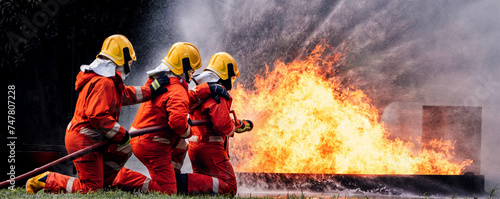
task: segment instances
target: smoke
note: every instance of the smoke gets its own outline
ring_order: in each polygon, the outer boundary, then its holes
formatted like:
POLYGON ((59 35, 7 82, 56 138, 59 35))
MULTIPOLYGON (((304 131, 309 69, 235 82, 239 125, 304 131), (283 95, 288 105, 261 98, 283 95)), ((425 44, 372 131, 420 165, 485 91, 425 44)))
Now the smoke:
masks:
POLYGON ((339 75, 358 88, 368 91, 373 95, 376 105, 382 109, 393 101, 419 101, 435 103, 448 103, 472 105, 479 105, 485 94, 477 96, 478 100, 470 98, 464 101, 479 82, 482 76, 500 72, 494 69, 498 60, 492 51, 498 52, 498 45, 492 45, 499 38, 495 36, 499 29, 495 15, 498 3, 486 1, 473 2, 467 1, 315 1, 310 2, 294 1, 217 1, 213 2, 199 1, 184 1, 176 11, 179 18, 177 26, 181 32, 182 38, 197 44, 206 63, 211 55, 219 51, 227 51, 235 57, 244 76, 239 80, 251 85, 254 76, 263 70, 265 63, 272 65, 275 60, 280 59, 289 61, 299 56, 324 39, 333 46, 339 45, 341 41, 346 41, 350 50, 349 57, 339 75))
MULTIPOLYGON (((238 61, 241 77, 236 81, 251 89, 254 76, 263 72, 266 62, 272 69, 274 60, 290 61, 306 53, 323 39, 331 46, 337 46, 345 41, 350 50, 337 75, 342 81, 368 93, 381 114, 392 102, 409 102, 428 105, 483 106, 482 152, 481 173, 486 175, 487 185, 493 187, 500 182, 500 161, 495 155, 500 139, 496 133, 500 128, 496 121, 500 116, 500 67, 500 25, 499 16, 500 2, 493 0, 470 1, 464 0, 377 1, 363 0, 269 1, 265 0, 245 1, 234 1, 224 0, 214 1, 188 0, 176 2, 172 5, 152 11, 151 17, 146 26, 145 37, 151 38, 168 37, 168 41, 143 48, 153 48, 146 57, 147 64, 152 65, 163 57, 171 44, 178 41, 186 41, 195 44, 200 51, 204 68, 212 54, 221 51, 229 52, 238 61)), ((142 85, 146 78, 131 77, 136 85, 142 85)))

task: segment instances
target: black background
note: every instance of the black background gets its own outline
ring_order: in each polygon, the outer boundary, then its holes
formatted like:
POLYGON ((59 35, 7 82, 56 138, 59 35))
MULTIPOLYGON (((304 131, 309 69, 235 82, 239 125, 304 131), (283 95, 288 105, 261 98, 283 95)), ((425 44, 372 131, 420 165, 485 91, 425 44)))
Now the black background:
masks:
MULTIPOLYGON (((83 64, 89 64, 99 52, 105 38, 113 34, 122 34, 128 37, 133 44, 139 58, 153 49, 147 46, 154 46, 150 42, 154 41, 157 46, 167 42, 170 32, 165 32, 164 37, 160 37, 156 40, 149 40, 141 39, 140 34, 143 30, 141 22, 149 17, 148 12, 151 8, 168 7, 168 1, 120 1, 116 0, 96 1, 62 1, 50 0, 48 1, 1 1, 1 8, 2 15, 1 24, 1 65, 4 93, 6 93, 7 85, 15 85, 16 120, 15 122, 18 150, 23 150, 24 144, 55 145, 64 144, 64 134, 67 123, 71 120, 78 94, 74 89, 75 78, 79 71, 79 66, 83 64), (28 34, 23 30, 29 30, 28 34)), ((5 133, 1 133, 0 139, 4 140, 5 133)), ((141 65, 141 58, 135 65, 141 65)))

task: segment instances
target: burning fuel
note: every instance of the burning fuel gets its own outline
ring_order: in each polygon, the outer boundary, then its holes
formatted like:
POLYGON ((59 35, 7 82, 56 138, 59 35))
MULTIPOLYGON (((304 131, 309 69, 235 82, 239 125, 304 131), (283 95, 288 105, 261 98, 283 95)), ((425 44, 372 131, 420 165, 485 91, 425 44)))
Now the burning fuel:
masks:
POLYGON ((231 93, 234 98, 233 107, 241 118, 254 120, 255 127, 252 132, 235 136, 231 150, 235 170, 241 172, 292 173, 326 173, 349 174, 442 174, 451 175, 461 174, 472 161, 455 159, 453 143, 449 140, 432 140, 427 143, 418 143, 423 147, 415 150, 416 146, 413 142, 387 138, 390 134, 379 121, 378 110, 373 106, 369 97, 363 91, 347 85, 342 85, 336 80, 334 71, 345 59, 348 49, 345 45, 335 48, 321 42, 308 56, 286 63, 279 60, 275 62, 272 70, 266 66, 265 75, 255 77, 255 88, 245 89, 240 85, 231 93))

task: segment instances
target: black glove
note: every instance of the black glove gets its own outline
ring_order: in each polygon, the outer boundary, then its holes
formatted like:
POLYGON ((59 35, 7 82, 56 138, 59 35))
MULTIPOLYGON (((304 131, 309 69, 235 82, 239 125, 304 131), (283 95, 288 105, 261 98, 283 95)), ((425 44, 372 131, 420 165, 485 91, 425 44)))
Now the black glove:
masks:
POLYGON ((123 137, 117 144, 118 147, 120 147, 129 143, 130 143, 131 137, 128 132, 127 130, 126 133, 123 137))
POLYGON ((170 84, 170 80, 168 76, 166 75, 162 75, 155 79, 150 85, 152 99, 153 99, 162 94, 168 91, 167 88, 163 87, 170 84))
POLYGON ((220 102, 220 97, 224 97, 227 100, 229 100, 229 94, 226 89, 222 86, 218 84, 209 84, 209 88, 211 93, 210 96, 210 97, 214 99, 217 103, 218 105, 220 102))

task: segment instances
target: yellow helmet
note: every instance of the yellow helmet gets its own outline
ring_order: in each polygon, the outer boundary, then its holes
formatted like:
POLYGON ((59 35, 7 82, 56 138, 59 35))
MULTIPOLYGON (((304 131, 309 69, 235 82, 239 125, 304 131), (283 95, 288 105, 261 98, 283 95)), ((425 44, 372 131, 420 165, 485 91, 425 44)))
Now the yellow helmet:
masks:
POLYGON ((217 74, 223 81, 222 81, 227 90, 230 90, 234 81, 235 81, 235 78, 240 76, 236 61, 234 59, 229 53, 224 52, 220 52, 215 54, 211 57, 211 58, 207 67, 205 70, 209 70, 217 74))
POLYGON ((212 71, 218 75, 221 79, 226 80, 231 77, 235 76, 239 77, 239 72, 236 61, 234 59, 231 55, 225 52, 221 52, 214 54, 211 58, 207 67, 205 70, 208 70, 212 71))
POLYGON ((108 37, 107 37, 103 43, 101 51, 96 57, 103 56, 107 57, 108 58, 118 65, 122 65, 127 64, 128 67, 128 62, 131 60, 136 61, 136 57, 135 52, 131 43, 125 36, 119 34, 115 34, 108 37))
POLYGON ((201 59, 198 49, 194 45, 190 43, 184 42, 179 42, 174 44, 173 44, 169 51, 167 55, 162 62, 164 62, 174 74, 179 75, 186 73, 190 70, 197 70, 202 66, 201 59))

